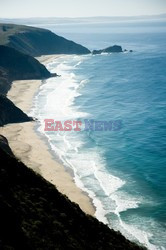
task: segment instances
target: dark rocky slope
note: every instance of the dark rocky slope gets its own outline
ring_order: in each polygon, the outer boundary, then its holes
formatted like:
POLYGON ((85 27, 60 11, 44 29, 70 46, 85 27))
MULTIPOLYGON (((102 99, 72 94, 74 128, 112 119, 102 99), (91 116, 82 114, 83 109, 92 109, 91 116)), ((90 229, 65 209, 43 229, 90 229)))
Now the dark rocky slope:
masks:
POLYGON ((9 147, 7 139, 2 135, 0 135, 0 148, 2 149, 7 153, 14 157, 14 155, 10 147, 9 147))
POLYGON ((44 65, 40 64, 37 60, 32 57, 28 55, 26 55, 12 48, 11 48, 4 46, 0 46, 0 122, 0 126, 2 126, 9 123, 24 122, 32 120, 32 119, 28 117, 25 113, 18 108, 9 100, 4 96, 2 94, 6 95, 6 94, 10 88, 11 84, 13 80, 38 79, 44 79, 52 76, 52 74, 46 69, 44 65))
POLYGON ((99 50, 93 50, 92 53, 93 54, 110 53, 118 53, 123 52, 122 47, 118 45, 113 45, 115 46, 111 46, 107 48, 99 50))
MULTIPOLYGON (((45 250, 57 249, 60 250, 70 250, 74 249, 79 250, 101 250, 120 249, 124 250, 137 249, 144 249, 126 239, 119 233, 109 229, 107 226, 101 223, 96 219, 83 213, 79 207, 79 206, 73 203, 66 197, 57 191, 57 189, 51 184, 46 181, 40 176, 36 174, 13 156, 11 154, 5 147, 4 151, 0 146, 0 231, 0 249, 13 249, 17 250, 21 249, 28 250, 40 249, 45 250)), ((1 137, 1 139, 6 145, 6 141, 4 137, 1 137)))
POLYGON ((36 56, 52 54, 87 54, 91 52, 86 48, 72 41, 70 41, 51 32, 51 31, 44 29, 27 26, 10 24, 0 24, 0 45, 6 45, 10 47, 14 48, 26 54, 28 54, 32 56, 36 56))
POLYGON ((25 114, 25 113, 13 104, 8 98, 3 95, 0 94, 0 126, 2 126, 6 124, 12 123, 25 122, 30 121, 33 119, 29 117, 25 114))
POLYGON ((43 79, 48 78, 52 76, 50 72, 46 69, 44 65, 40 64, 36 59, 28 55, 26 55, 12 48, 5 46, 0 46, 0 93, 6 94, 10 87, 12 81, 15 80, 39 79, 43 79))

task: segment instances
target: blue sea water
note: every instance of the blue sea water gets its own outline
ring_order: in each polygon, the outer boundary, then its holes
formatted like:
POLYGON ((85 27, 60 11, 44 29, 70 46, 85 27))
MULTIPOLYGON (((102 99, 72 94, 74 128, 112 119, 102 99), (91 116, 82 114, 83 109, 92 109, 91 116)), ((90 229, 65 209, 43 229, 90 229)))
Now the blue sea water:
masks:
POLYGON ((130 23, 123 25, 118 29, 116 24, 102 24, 96 34, 96 24, 86 27, 87 33, 81 34, 79 25, 77 25, 78 30, 74 28, 69 29, 66 24, 58 26, 51 24, 47 24, 47 28, 52 28, 53 32, 57 30, 67 37, 83 44, 91 49, 103 48, 116 43, 122 45, 124 49, 134 49, 133 53, 74 56, 63 56, 47 64, 48 69, 61 75, 59 78, 54 78, 44 81, 34 101, 33 113, 40 121, 39 131, 45 135, 55 157, 61 161, 68 168, 73 170, 75 183, 89 194, 96 209, 96 217, 116 230, 120 230, 129 239, 142 243, 150 249, 166 249, 166 144, 166 22, 161 22, 138 23, 134 26, 130 23), (99 121, 111 121, 122 120, 122 126, 120 130, 114 131, 90 131, 44 132, 44 119, 52 119, 63 121, 91 119, 99 121))

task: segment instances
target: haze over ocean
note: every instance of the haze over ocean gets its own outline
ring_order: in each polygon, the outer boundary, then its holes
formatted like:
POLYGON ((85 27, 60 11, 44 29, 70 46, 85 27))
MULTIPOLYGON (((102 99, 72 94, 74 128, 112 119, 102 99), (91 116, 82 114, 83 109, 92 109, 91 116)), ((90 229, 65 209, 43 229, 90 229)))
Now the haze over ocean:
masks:
MULTIPOLYGON (((120 119, 123 124, 122 129, 118 131, 112 131, 68 132, 64 133, 46 132, 45 134, 54 153, 65 165, 73 170, 76 184, 86 191, 93 200, 96 210, 96 217, 120 231, 129 238, 143 243, 150 249, 166 249, 165 237, 166 233, 166 214, 165 210, 166 204, 166 184, 165 180, 166 172, 166 124, 166 53, 165 49, 166 41, 166 23, 164 19, 152 20, 118 21, 110 22, 94 19, 86 24, 77 19, 69 25, 65 19, 58 22, 53 19, 31 20, 30 24, 26 19, 24 24, 47 28, 58 34, 82 44, 90 49, 100 49, 116 44, 120 45, 125 49, 133 49, 133 53, 110 54, 62 57, 47 65, 48 69, 61 75, 57 80, 49 79, 42 86, 35 100, 33 113, 40 121, 43 126, 43 119, 52 118, 59 120, 76 119, 80 120, 91 119, 109 121, 120 119)), ((39 130, 43 134, 42 125, 39 130)))

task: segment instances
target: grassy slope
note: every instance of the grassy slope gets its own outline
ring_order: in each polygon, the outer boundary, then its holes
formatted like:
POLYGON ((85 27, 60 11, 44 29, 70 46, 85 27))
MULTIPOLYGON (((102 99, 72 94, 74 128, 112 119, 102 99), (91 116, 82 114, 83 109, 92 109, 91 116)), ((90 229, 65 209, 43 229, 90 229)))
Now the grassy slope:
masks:
POLYGON ((36 28, 28 26, 8 24, 0 24, 0 45, 6 45, 10 47, 14 48, 24 53, 28 54, 32 56, 38 56, 47 54, 87 54, 91 52, 86 48, 81 45, 78 44, 68 40, 55 34, 48 30, 44 29, 36 28))
MULTIPOLYGON (((28 26, 22 25, 5 24, 0 24, 0 44, 2 45, 6 45, 9 41, 9 37, 20 32, 24 32, 28 31, 28 26)), ((34 30, 37 28, 32 28, 32 30, 34 30)))

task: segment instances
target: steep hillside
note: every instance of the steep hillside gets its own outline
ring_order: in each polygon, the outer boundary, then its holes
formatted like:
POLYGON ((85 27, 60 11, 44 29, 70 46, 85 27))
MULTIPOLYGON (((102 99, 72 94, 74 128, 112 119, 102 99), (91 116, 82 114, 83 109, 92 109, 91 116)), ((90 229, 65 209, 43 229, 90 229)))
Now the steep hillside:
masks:
POLYGON ((0 126, 2 126, 9 123, 13 123, 24 122, 30 121, 33 119, 29 117, 25 114, 25 113, 13 104, 8 98, 3 95, 0 94, 0 126))
POLYGON ((28 54, 32 56, 36 56, 52 54, 87 54, 91 52, 86 48, 81 45, 78 44, 68 40, 55 34, 48 30, 44 29, 20 25, 6 24, 0 24, 0 45, 5 45, 16 49, 22 52, 23 53, 28 54))
POLYGON ((44 65, 40 64, 36 59, 28 55, 26 55, 12 48, 5 46, 0 46, 0 93, 6 93, 10 86, 11 81, 15 80, 36 79, 43 79, 48 78, 52 76, 50 72, 46 69, 44 65))
MULTIPOLYGON (((12 249, 16 250, 23 249, 32 250, 36 249, 49 250, 70 250, 74 249, 79 250, 102 250, 119 249, 123 250, 138 249, 143 249, 124 238, 121 234, 112 230, 94 218, 83 213, 77 205, 68 200, 64 195, 60 194, 54 186, 46 181, 40 176, 36 174, 13 156, 8 149, 3 150, 0 145, 0 230, 0 249, 12 249)), ((6 142, 5 138, 1 136, 1 145, 6 142)))

